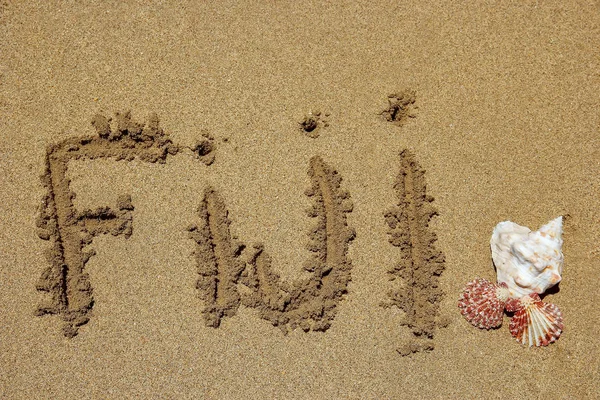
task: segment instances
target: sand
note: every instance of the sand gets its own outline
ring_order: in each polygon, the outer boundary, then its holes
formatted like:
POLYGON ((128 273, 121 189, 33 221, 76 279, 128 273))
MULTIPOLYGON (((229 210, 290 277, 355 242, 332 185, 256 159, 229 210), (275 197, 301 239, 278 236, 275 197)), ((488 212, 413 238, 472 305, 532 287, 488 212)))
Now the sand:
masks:
POLYGON ((600 261, 600 107, 600 16, 597 3, 523 2, 517 4, 398 2, 250 2, 106 3, 5 1, 0 4, 0 171, 2 219, 0 223, 0 398, 288 398, 595 398, 600 389, 598 265, 600 261), (510 336, 507 315, 501 328, 489 331, 475 329, 460 314, 456 302, 465 283, 476 277, 495 279, 488 241, 495 224, 508 219, 535 229, 558 215, 565 216, 563 281, 544 298, 562 309, 566 326, 559 340, 545 348, 524 348, 510 336))

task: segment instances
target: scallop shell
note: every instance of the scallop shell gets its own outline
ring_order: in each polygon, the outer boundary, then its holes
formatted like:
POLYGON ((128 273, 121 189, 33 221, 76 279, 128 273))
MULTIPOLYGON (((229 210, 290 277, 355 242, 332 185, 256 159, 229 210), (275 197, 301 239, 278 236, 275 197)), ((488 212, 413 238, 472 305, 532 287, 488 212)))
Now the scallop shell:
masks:
POLYGON ((523 297, 520 302, 522 306, 515 313, 509 325, 509 329, 513 337, 522 344, 532 346, 545 346, 555 341, 559 338, 564 327, 562 314, 556 305, 549 303, 544 303, 537 294, 534 293, 523 297))
POLYGON ((538 231, 532 232, 528 228, 509 221, 501 222, 495 227, 490 241, 492 256, 497 272, 497 282, 506 283, 509 289, 510 297, 519 298, 532 293, 542 294, 549 288, 557 284, 561 279, 563 262, 562 245, 562 217, 558 217, 541 227, 538 231))
POLYGON ((499 327, 502 323, 505 302, 508 297, 507 289, 505 284, 494 284, 483 278, 477 278, 467 284, 458 302, 458 306, 462 314, 468 322, 477 327, 483 329, 487 329, 499 327))

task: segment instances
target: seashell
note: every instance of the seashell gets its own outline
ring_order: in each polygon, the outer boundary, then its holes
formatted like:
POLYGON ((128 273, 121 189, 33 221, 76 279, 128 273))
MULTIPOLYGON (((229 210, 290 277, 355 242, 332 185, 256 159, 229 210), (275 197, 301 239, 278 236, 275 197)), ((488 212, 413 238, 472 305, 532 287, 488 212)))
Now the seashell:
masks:
POLYGON ((505 306, 505 310, 510 313, 515 312, 521 308, 522 307, 521 303, 521 299, 509 297, 506 301, 505 306))
POLYGON ((508 298, 508 290, 506 284, 494 284, 483 278, 477 278, 467 284, 458 302, 458 306, 462 314, 467 321, 478 328, 487 329, 499 327, 502 323, 505 302, 508 298))
POLYGON ((513 337, 522 344, 532 346, 546 346, 559 338, 564 327, 562 314, 556 305, 542 302, 538 294, 533 293, 522 298, 520 302, 522 306, 515 313, 509 325, 509 329, 513 337))
POLYGON ((549 288, 560 282, 563 264, 562 243, 562 217, 558 217, 541 227, 538 231, 532 232, 528 228, 509 221, 501 222, 495 227, 490 241, 492 256, 497 272, 497 282, 506 283, 512 298, 519 298, 532 293, 542 294, 549 288))

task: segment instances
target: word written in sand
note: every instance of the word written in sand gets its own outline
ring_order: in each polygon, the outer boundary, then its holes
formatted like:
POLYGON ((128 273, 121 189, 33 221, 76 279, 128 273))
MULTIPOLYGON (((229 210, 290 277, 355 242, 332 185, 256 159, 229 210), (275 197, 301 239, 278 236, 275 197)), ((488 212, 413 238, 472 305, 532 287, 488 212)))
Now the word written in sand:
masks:
MULTIPOLYGON (((95 252, 84 248, 92 243, 94 237, 103 234, 122 235, 127 238, 132 235, 132 213, 133 207, 130 196, 124 195, 119 197, 115 208, 106 207, 80 212, 73 205, 74 194, 71 190, 67 172, 69 161, 77 159, 111 159, 128 161, 138 159, 147 162, 165 162, 166 158, 179 152, 181 147, 174 145, 160 127, 156 115, 151 116, 145 126, 131 120, 129 112, 116 114, 114 121, 101 115, 95 116, 92 122, 97 135, 68 139, 47 148, 42 182, 46 192, 41 204, 37 220, 39 238, 52 242, 45 256, 50 264, 44 271, 37 285, 37 289, 48 294, 47 299, 37 308, 36 315, 53 314, 61 315, 64 321, 63 333, 69 338, 78 334, 78 327, 88 322, 90 313, 94 303, 93 292, 85 266, 95 252)), ((198 157, 208 165, 214 158, 212 139, 206 134, 198 145, 198 157)))
POLYGON ((431 203, 434 199, 426 194, 425 171, 421 169, 412 153, 404 149, 400 154, 400 172, 394 185, 399 203, 384 213, 388 228, 389 242, 401 250, 400 261, 388 271, 391 280, 397 282, 398 287, 389 293, 389 302, 382 305, 387 306, 395 306, 406 312, 402 324, 409 327, 412 332, 412 340, 398 349, 399 354, 406 355, 421 351, 431 351, 434 347, 433 339, 438 319, 439 303, 443 295, 438 280, 445 267, 443 253, 435 248, 436 236, 429 228, 429 222, 437 212, 431 203))
POLYGON ((214 189, 210 188, 206 190, 198 210, 200 223, 189 228, 191 238, 197 243, 195 253, 199 277, 197 287, 205 304, 203 312, 206 324, 217 328, 223 318, 234 316, 240 304, 258 309, 260 316, 286 332, 298 327, 305 331, 322 331, 327 330, 335 316, 337 305, 347 291, 348 284, 351 279, 351 264, 347 257, 348 245, 355 235, 354 231, 346 225, 346 215, 353 207, 349 193, 340 189, 341 177, 318 157, 312 157, 308 173, 313 185, 305 193, 315 201, 308 212, 309 217, 316 218, 316 223, 309 233, 310 242, 307 249, 312 253, 303 268, 311 273, 311 277, 294 285, 284 283, 272 268, 272 260, 261 244, 254 245, 247 260, 242 262, 241 256, 246 246, 233 240, 229 231, 230 222, 224 201, 214 189))
MULTIPOLYGON (((262 244, 247 245, 232 238, 226 203, 214 188, 206 188, 198 208, 198 221, 187 229, 196 246, 194 252, 198 276, 196 287, 204 303, 203 316, 207 326, 218 327, 223 319, 234 316, 241 305, 256 309, 261 317, 286 332, 299 328, 305 331, 326 331, 335 317, 337 306, 348 290, 352 266, 347 256, 349 244, 355 237, 355 231, 347 225, 347 215, 353 208, 350 194, 341 188, 342 179, 339 174, 316 155, 309 162, 308 174, 311 184, 304 193, 313 201, 307 215, 316 222, 309 232, 308 257, 303 266, 309 276, 294 283, 286 282, 274 271, 271 258, 262 244)), ((97 135, 68 139, 47 148, 42 182, 46 191, 40 207, 37 223, 39 237, 52 243, 45 255, 50 265, 45 269, 36 287, 45 294, 45 301, 37 308, 37 315, 56 314, 62 316, 64 336, 76 336, 80 327, 89 321, 94 303, 93 290, 84 266, 95 253, 89 247, 96 236, 103 234, 130 237, 133 232, 133 202, 128 194, 118 196, 115 206, 82 211, 75 208, 67 172, 69 161, 79 159, 108 159, 165 163, 168 157, 178 154, 184 147, 175 145, 159 126, 157 117, 153 114, 145 125, 132 121, 129 113, 116 113, 114 120, 98 114, 92 121, 97 135)), ((436 326, 440 326, 437 316, 442 293, 438 286, 438 279, 444 268, 444 255, 434 247, 435 234, 429 230, 429 221, 436 212, 431 204, 434 199, 427 195, 423 171, 409 151, 405 150, 400 155, 400 172, 394 187, 398 197, 398 204, 385 213, 390 243, 401 250, 401 261, 389 271, 390 277, 398 286, 390 292, 386 306, 396 306, 405 312, 404 324, 411 329, 413 339, 398 351, 404 355, 433 349, 433 338, 436 326)), ((208 165, 214 161, 214 139, 205 132, 196 145, 190 148, 196 158, 208 165)))

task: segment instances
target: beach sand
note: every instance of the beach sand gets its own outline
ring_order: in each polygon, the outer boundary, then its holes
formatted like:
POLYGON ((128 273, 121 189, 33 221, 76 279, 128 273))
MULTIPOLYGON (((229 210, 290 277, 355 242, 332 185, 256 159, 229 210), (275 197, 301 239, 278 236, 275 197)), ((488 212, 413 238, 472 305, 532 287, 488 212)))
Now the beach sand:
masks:
POLYGON ((594 2, 523 2, 519 4, 398 2, 176 2, 2 2, 0 9, 0 208, 0 398, 47 398, 370 399, 413 398, 595 398, 600 390, 599 350, 600 176, 600 10, 594 2), (476 277, 496 279, 488 242, 493 228, 499 221, 510 220, 535 229, 559 215, 565 216, 563 282, 544 298, 562 309, 566 328, 558 341, 544 348, 526 348, 510 337, 507 315, 501 328, 487 331, 472 327, 460 314, 456 302, 465 283, 476 277), (411 212, 413 224, 404 237, 401 225, 389 236, 394 213, 411 212), (419 277, 388 273, 399 261, 421 266, 419 277), (407 313, 392 302, 390 295, 413 296, 414 306, 407 313), (401 176, 410 183, 394 186, 401 176))

